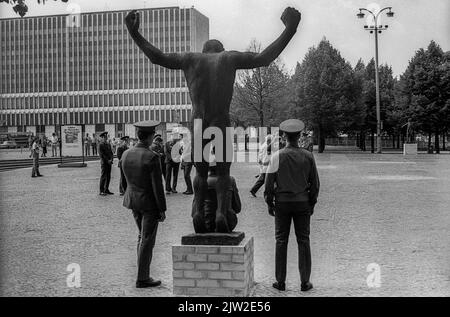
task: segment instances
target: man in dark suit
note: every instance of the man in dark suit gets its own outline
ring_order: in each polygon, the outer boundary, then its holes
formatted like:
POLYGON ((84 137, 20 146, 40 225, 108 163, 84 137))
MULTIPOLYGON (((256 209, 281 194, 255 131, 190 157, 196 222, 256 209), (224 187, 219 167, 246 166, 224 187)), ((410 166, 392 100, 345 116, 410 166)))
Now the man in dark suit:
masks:
POLYGON ((127 188, 124 197, 123 206, 132 210, 133 215, 139 231, 137 251, 138 259, 138 271, 136 285, 137 288, 155 287, 160 285, 161 281, 155 280, 150 277, 150 266, 152 258, 153 249, 155 244, 158 223, 165 220, 166 203, 162 181, 162 177, 159 159, 159 156, 149 148, 152 143, 155 132, 155 127, 160 123, 156 121, 145 121, 134 124, 138 128, 137 133, 139 141, 136 146, 128 150, 122 155, 121 164, 127 183, 127 188))
POLYGON ((110 144, 107 139, 108 132, 102 132, 100 135, 101 140, 98 147, 98 153, 100 157, 101 165, 100 190, 100 195, 104 196, 109 195, 113 195, 113 193, 109 191, 109 186, 111 178, 111 170, 113 162, 113 152, 110 144))
POLYGON ((120 196, 123 196, 125 192, 127 185, 126 181, 121 165, 121 161, 120 161, 124 152, 130 147, 128 147, 129 137, 125 136, 121 138, 121 145, 117 148, 117 152, 116 152, 118 160, 119 160, 118 165, 120 172, 120 177, 119 188, 120 196))
POLYGON ((301 120, 292 119, 281 122, 280 129, 286 134, 287 146, 272 155, 266 176, 265 199, 271 216, 275 216, 276 248, 276 266, 275 271, 276 281, 272 286, 281 291, 285 290, 287 251, 291 223, 293 220, 298 246, 298 262, 301 280, 301 291, 307 291, 313 288, 310 278, 311 271, 310 228, 310 218, 314 211, 314 207, 317 202, 320 184, 317 170, 313 154, 305 149, 299 147, 299 141, 304 124, 301 120))
POLYGON ((176 186, 177 188, 177 183, 181 154, 177 151, 171 151, 177 142, 178 141, 174 138, 167 142, 164 147, 165 156, 166 172, 166 176, 165 180, 166 180, 165 186, 167 194, 173 193, 177 193, 176 186), (173 175, 173 180, 171 179, 173 175), (172 186, 171 184, 172 181, 172 186))

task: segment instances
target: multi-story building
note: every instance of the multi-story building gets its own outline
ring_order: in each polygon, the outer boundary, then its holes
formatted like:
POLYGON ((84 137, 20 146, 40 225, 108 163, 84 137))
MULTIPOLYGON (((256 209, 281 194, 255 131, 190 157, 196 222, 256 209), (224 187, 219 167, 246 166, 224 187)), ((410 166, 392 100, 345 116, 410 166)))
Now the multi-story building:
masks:
MULTIPOLYGON (((0 122, 3 132, 31 132, 38 135, 50 135, 54 132, 58 132, 61 125, 73 124, 82 125, 85 133, 91 134, 107 130, 112 136, 134 135, 133 122, 152 119, 161 121, 160 130, 170 129, 170 123, 188 123, 191 110, 191 102, 183 73, 153 65, 135 44, 129 35, 124 22, 127 11, 87 12, 79 15, 60 15, 5 19, 0 19, 1 52, 0 67, 1 71, 0 94, 0 122)), ((144 37, 165 52, 201 51, 203 43, 209 39, 209 19, 193 8, 181 9, 176 7, 140 9, 140 30, 144 37)))

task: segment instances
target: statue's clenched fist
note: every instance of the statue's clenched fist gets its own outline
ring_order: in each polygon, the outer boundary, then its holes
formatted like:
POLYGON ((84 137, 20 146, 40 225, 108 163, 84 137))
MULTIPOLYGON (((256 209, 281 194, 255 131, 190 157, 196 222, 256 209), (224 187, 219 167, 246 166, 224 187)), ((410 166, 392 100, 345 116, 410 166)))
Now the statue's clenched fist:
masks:
POLYGON ((282 22, 283 22, 287 29, 296 30, 299 23, 301 19, 301 13, 297 10, 291 7, 287 7, 284 11, 281 17, 282 22))
POLYGON ((134 11, 129 12, 125 18, 125 22, 128 29, 130 33, 137 32, 139 29, 139 23, 140 17, 139 19, 139 14, 136 10, 132 10, 134 11))

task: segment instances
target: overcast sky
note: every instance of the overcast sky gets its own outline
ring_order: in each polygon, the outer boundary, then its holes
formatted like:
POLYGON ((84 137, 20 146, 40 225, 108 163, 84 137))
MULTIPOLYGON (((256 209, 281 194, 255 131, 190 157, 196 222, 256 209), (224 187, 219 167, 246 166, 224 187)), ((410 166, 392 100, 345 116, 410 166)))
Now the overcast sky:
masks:
MULTIPOLYGON (((309 47, 317 45, 324 36, 354 65, 360 57, 366 62, 374 56, 374 38, 362 28, 366 21, 355 18, 359 7, 379 7, 392 6, 395 13, 394 19, 383 16, 382 24, 389 24, 389 30, 380 35, 380 62, 392 65, 395 75, 401 74, 416 50, 427 46, 431 40, 435 40, 445 51, 450 50, 450 0, 381 0, 377 2, 365 0, 145 0, 130 1, 116 0, 76 0, 70 2, 79 4, 83 12, 111 10, 133 9, 170 6, 188 7, 192 6, 210 18, 210 37, 222 41, 226 49, 245 50, 253 38, 262 43, 263 47, 271 43, 284 29, 279 17, 286 6, 292 6, 301 11, 302 19, 297 34, 281 56, 289 72, 294 69, 297 62, 302 60, 309 47)), ((45 5, 39 5, 36 0, 26 0, 29 9, 28 16, 66 13, 67 5, 59 1, 47 0, 45 5)), ((13 10, 4 3, 0 3, 0 17, 15 17, 13 10)))

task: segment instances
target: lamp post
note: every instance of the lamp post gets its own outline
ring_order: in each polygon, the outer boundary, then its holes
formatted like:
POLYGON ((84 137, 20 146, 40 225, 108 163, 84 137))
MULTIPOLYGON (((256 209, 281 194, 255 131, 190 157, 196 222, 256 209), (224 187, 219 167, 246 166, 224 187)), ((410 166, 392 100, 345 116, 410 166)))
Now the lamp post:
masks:
POLYGON ((389 17, 393 17, 395 12, 392 12, 392 7, 385 7, 376 14, 370 10, 363 8, 359 8, 360 12, 356 16, 361 19, 366 15, 362 12, 365 11, 373 16, 374 22, 375 25, 371 26, 366 25, 363 27, 371 33, 371 34, 375 33, 375 68, 376 90, 376 105, 377 127, 377 153, 382 153, 381 138, 381 120, 380 99, 379 76, 379 71, 378 67, 379 63, 378 56, 378 34, 381 34, 383 31, 388 29, 388 25, 379 25, 378 21, 380 14, 384 11, 389 10, 386 15, 389 17))

